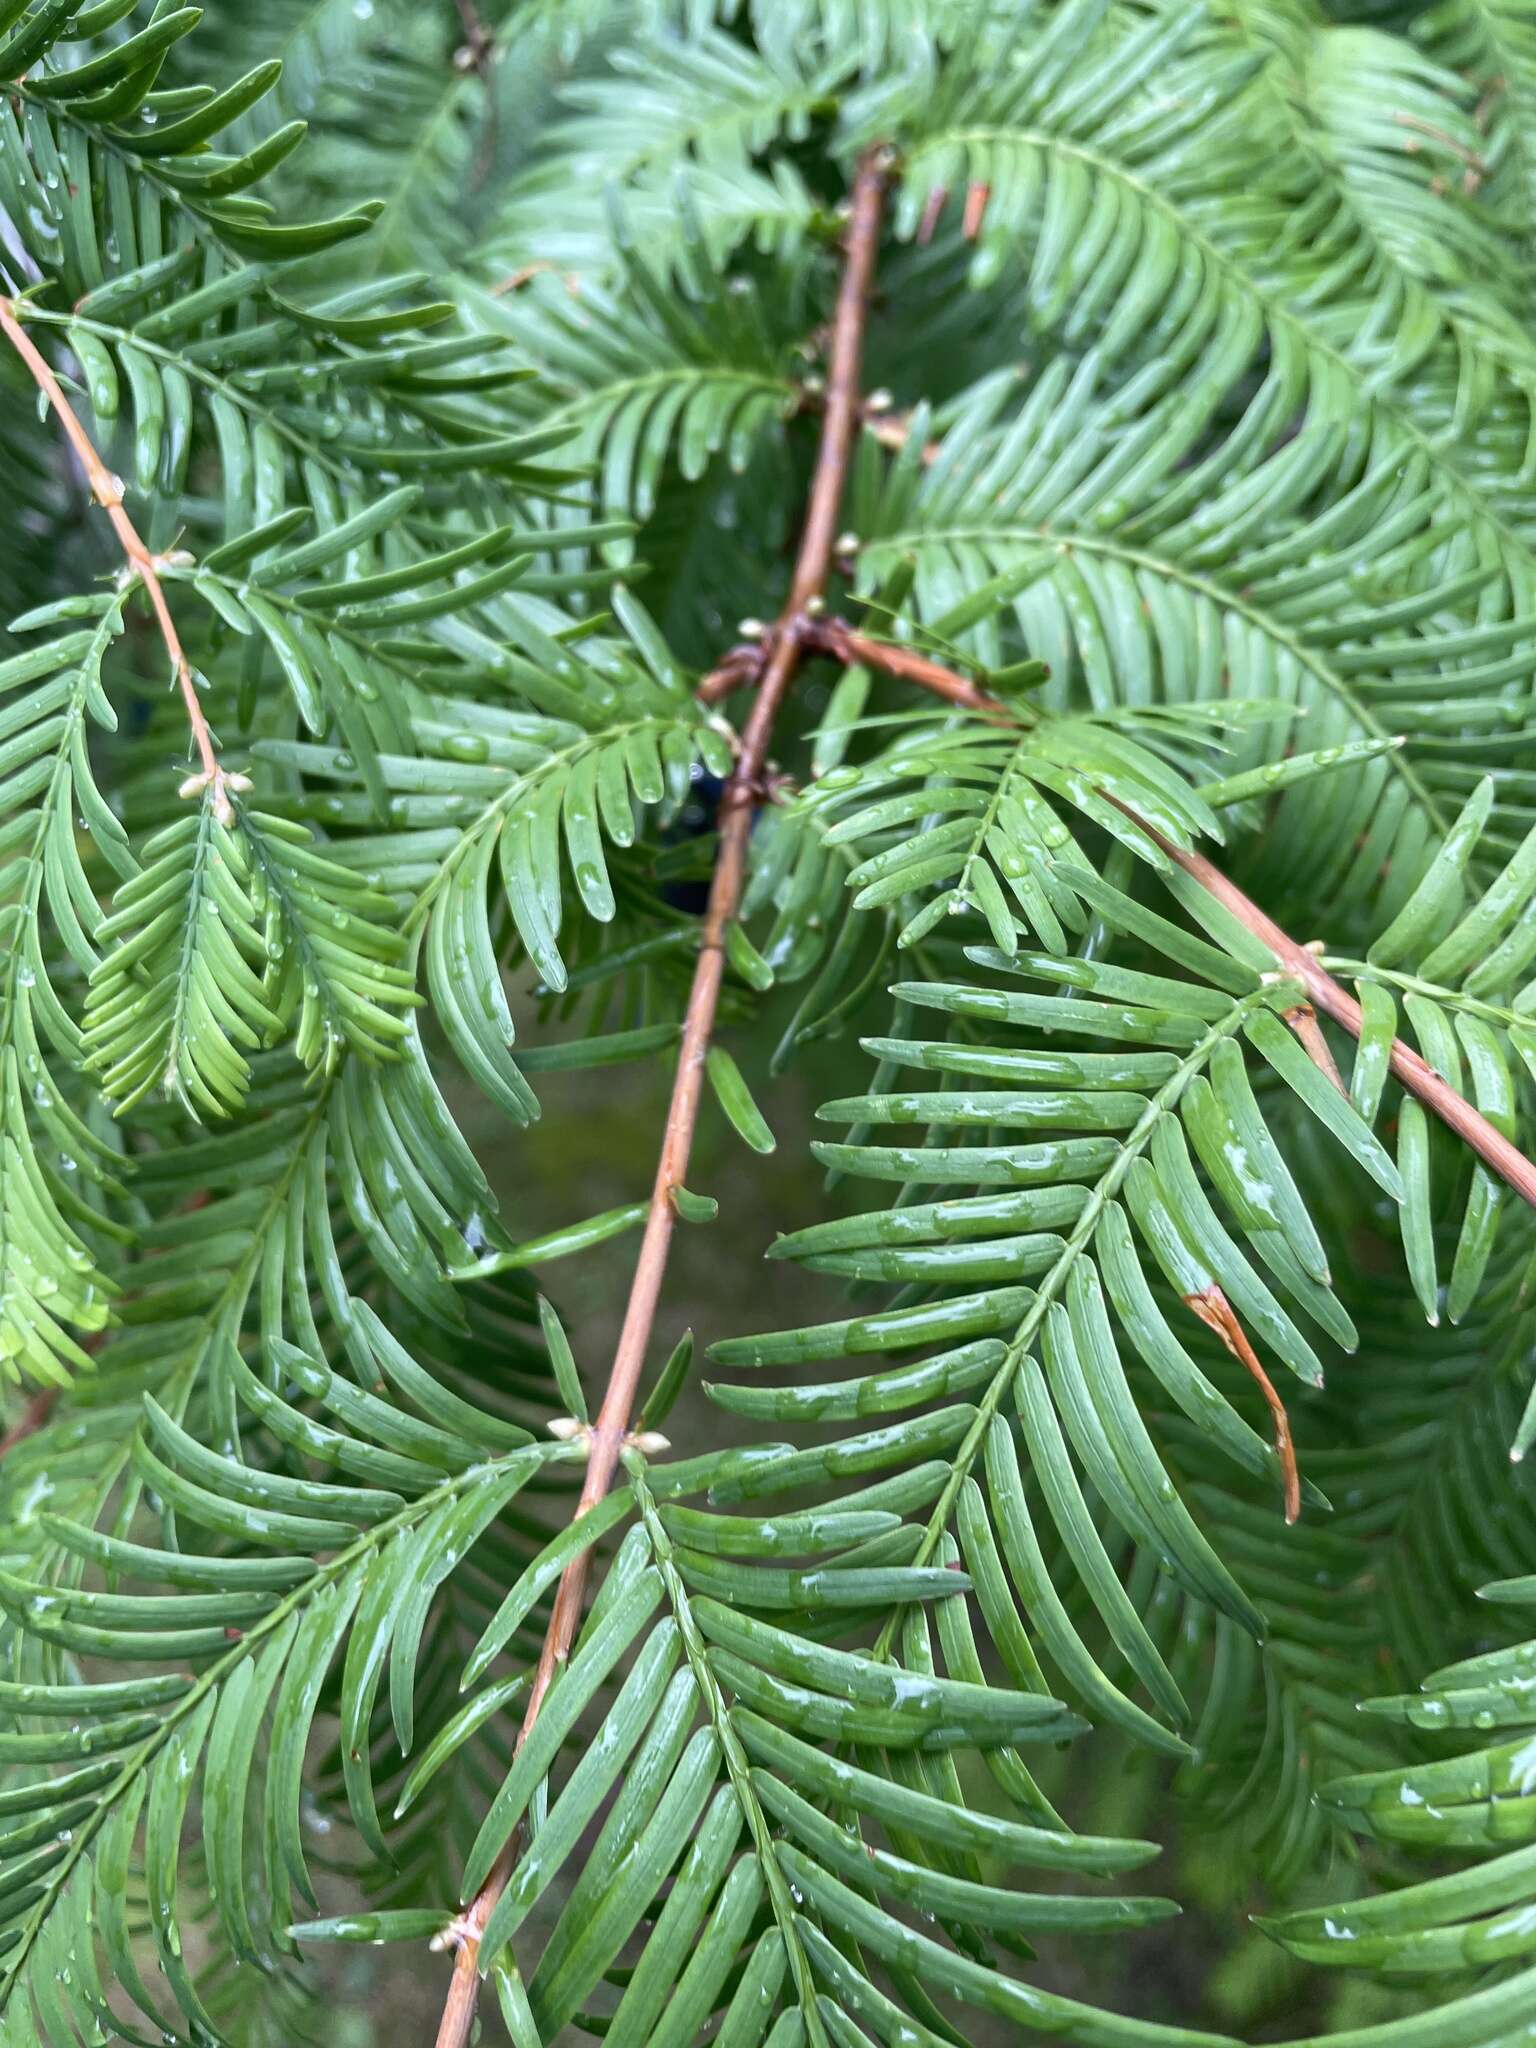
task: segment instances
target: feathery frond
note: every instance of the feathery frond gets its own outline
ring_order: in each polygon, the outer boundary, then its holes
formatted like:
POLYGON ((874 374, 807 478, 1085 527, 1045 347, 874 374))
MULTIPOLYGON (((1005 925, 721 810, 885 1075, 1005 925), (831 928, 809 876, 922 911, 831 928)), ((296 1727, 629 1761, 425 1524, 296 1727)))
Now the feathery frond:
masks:
POLYGON ((1498 1609, 1531 1596, 1536 995, 1536 359, 1529 336, 1536 44, 1523 0, 1441 0, 1429 9, 1139 0, 682 0, 225 10, 0 0, 0 201, 9 611, 0 682, 0 1371, 15 1389, 0 1450, 0 2044, 159 2040, 238 2047, 335 2033, 309 1991, 318 1944, 420 1944, 452 1955, 441 2041, 466 2048, 481 1982, 515 2048, 586 2032, 632 2048, 891 2048, 1015 2035, 1103 2048, 1235 2048, 1234 2031, 1356 2048, 1508 2048, 1528 2022, 1530 1647, 1498 1609), (740 1148, 714 1186, 771 1239, 775 1312, 744 1310, 724 1259, 705 1328, 658 1352, 673 1236, 715 1220, 693 1141, 716 1122, 740 1148), (1134 1937, 1195 1901, 1235 1934, 1249 1911, 1303 1972, 1292 2011, 1142 1976, 1134 1937), (615 1069, 671 1068, 653 1178, 633 1186, 615 1069), (633 1232, 633 1283, 611 1319, 581 1260, 633 1232), (545 1174, 562 1152, 602 1158, 602 1197, 545 1174), (779 1077, 798 1061, 818 1111, 807 1143, 779 1077), (1336 1997, 1339 1964, 1386 1985, 1336 1997))

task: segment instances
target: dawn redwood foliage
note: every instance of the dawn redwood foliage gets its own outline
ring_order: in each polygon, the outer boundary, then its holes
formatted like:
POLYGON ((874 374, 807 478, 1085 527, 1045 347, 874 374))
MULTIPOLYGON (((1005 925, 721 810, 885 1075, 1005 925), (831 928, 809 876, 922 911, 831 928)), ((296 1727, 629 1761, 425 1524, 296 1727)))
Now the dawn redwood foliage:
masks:
POLYGON ((355 1980, 316 1944, 412 1943, 397 1967, 442 1984, 441 2048, 498 2033, 520 2047, 913 2048, 1034 2038, 1089 2048, 1213 2048, 1248 2035, 1358 2048, 1514 2048, 1536 2013, 1536 1523, 1529 1484, 1536 1231, 1536 3, 1325 6, 1317 0, 278 0, 199 11, 154 0, 0 0, 0 606, 0 1369, 0 2044, 333 2042, 355 1980), (795 1063, 831 1082, 795 1228, 768 1243, 789 1328, 680 1332, 667 1254, 717 1213, 689 1164, 701 1120, 738 1134, 743 1212, 795 1063), (590 1096, 551 1085, 549 1116, 611 1118, 599 1070, 643 1059, 670 1079, 652 1183, 587 1219, 517 1164, 549 1074, 591 1068, 590 1096), (620 1238, 634 1275, 611 1356, 572 1350, 585 1253, 620 1238), (1184 1943, 1198 1998, 1146 1962, 1184 1943), (514 1233, 482 1163, 526 1190, 514 1233))

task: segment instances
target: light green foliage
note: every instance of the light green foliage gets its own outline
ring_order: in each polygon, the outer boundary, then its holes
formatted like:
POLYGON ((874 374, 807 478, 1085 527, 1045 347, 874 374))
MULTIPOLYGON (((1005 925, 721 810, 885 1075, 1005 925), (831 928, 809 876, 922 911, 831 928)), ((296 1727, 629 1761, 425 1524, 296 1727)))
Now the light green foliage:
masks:
MULTIPOLYGON (((16 349, 0 339, 6 636, 0 651, 0 1367, 17 1436, 0 1451, 0 2045, 334 2041, 311 1966, 317 1943, 453 1943, 455 1914, 518 1839, 481 1951, 485 2035, 543 2048, 574 2030, 629 2048, 915 2048, 1032 2037, 1098 2048, 1220 2048, 1240 2036, 1351 2048, 1513 2048, 1536 1997, 1532 1492, 1531 1212, 1396 1078, 1398 1036, 1527 1153, 1536 1069, 1536 12, 1527 0, 1324 8, 1320 0, 516 0, 182 8, 140 0, 0 0, 0 269, 150 556, 188 673, 16 349), (876 141, 894 151, 830 607, 986 686, 1006 721, 808 659, 777 727, 700 1101, 732 1143, 728 1204, 805 1148, 777 1076, 796 1063, 823 1085, 799 1218, 773 1240, 780 1327, 680 1337, 664 1301, 615 1488, 574 1516, 608 1360, 585 1354, 583 1258, 645 1220, 649 1178, 574 1219, 525 1167, 543 1091, 601 1148, 610 1068, 676 1057, 739 714, 694 692, 750 620, 776 617, 803 514, 852 167, 876 141), (1204 851, 1358 996, 1359 1042, 1326 1025, 1337 1081, 1291 1028, 1304 988, 1177 857, 1204 851), (1127 1937, 1195 1905, 1209 1995, 1179 2012, 1127 1937), (587 1612, 520 1749, 516 1743, 558 1582, 589 1563, 587 1612), (1298 1523, 1262 1389, 1208 1324, 1224 1301, 1288 1411, 1301 1464, 1298 1523), (523 1192, 515 1237, 491 1183, 523 1192)), ((678 1226, 711 1222, 716 1195, 676 1188, 678 1226)))

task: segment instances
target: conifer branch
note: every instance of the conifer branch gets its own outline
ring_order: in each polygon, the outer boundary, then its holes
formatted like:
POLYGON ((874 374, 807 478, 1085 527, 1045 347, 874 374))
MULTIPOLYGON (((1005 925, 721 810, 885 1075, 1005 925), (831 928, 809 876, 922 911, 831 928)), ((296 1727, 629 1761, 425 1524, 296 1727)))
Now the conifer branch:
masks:
MULTIPOLYGON (((1166 839, 1129 806, 1109 797, 1162 851, 1214 897, 1273 953, 1280 969, 1302 983, 1314 1008, 1322 1011, 1358 1040, 1362 1029, 1362 1008, 1326 970, 1314 952, 1290 937, 1209 858, 1166 839)), ((1464 1141, 1486 1166, 1532 1206, 1536 1208, 1536 1165, 1401 1038, 1393 1037, 1389 1069, 1398 1081, 1464 1141)), ((822 651, 851 650, 840 657, 919 685, 952 702, 973 705, 992 718, 1011 720, 1010 709, 961 676, 896 648, 837 627, 830 638, 823 629, 822 651)))
POLYGON ((210 791, 215 814, 225 826, 234 821, 228 791, 247 787, 246 778, 228 774, 221 766, 160 575, 167 562, 149 549, 123 507, 123 482, 107 468, 48 363, 22 327, 21 302, 0 298, 0 327, 53 410, 84 471, 93 499, 106 513, 121 546, 131 576, 140 582, 147 594, 172 665, 173 677, 182 697, 201 771, 182 785, 183 796, 210 791))
MULTIPOLYGON (((656 1178, 621 1332, 598 1416, 591 1429, 585 1480, 575 1514, 584 1514, 606 1495, 619 1465, 654 1324, 696 1125, 724 971, 727 932, 741 901, 752 818, 765 793, 768 750, 777 717, 809 644, 807 610, 820 600, 828 576, 859 403, 859 369, 888 171, 888 154, 878 147, 862 156, 855 177, 844 264, 833 323, 826 397, 818 453, 790 590, 781 618, 767 637, 759 687, 741 738, 736 766, 722 793, 716 857, 656 1178)), ((450 1931, 456 1942, 455 1968, 437 2038, 437 2048, 465 2048, 472 2027, 478 1990, 480 1942, 514 1866, 519 1839, 513 1835, 477 1895, 450 1931)), ((581 1620, 591 1555, 589 1546, 561 1577, 516 1747, 520 1751, 538 1716, 554 1672, 569 1653, 581 1620)))
POLYGON ((150 2035, 292 2039, 315 1979, 239 1960, 338 1943, 429 1945, 447 2048, 503 2018, 520 2048, 605 2029, 611 2044, 874 2041, 975 2025, 1055 2041, 1196 2041, 1120 1942, 1178 1909, 1125 1883, 1159 1844, 1078 1831, 1103 1739, 1156 1791, 1212 1717, 1189 1813, 1234 1881, 1312 1899, 1262 1925, 1304 1967, 1415 1976, 1414 2008, 1367 2030, 1374 2048, 1510 2039, 1533 2001, 1536 1817, 1518 1797, 1536 1643, 1489 1652, 1486 1606, 1529 1596, 1531 1379, 1529 1210, 1439 1119, 1536 1157, 1526 985, 1536 954, 1529 435, 1536 343, 1512 314, 1536 229, 1536 47, 1476 0, 1346 43, 1308 22, 1260 67, 1243 20, 1061 0, 1035 25, 934 0, 820 6, 810 50, 765 5, 613 8, 462 1, 360 0, 327 43, 308 163, 278 100, 282 9, 240 8, 198 49, 197 6, 0 0, 8 390, 0 792, 0 1476, 9 1505, 0 1614, 18 1649, 0 1693, 0 2038, 62 2048, 140 2006, 150 2035), (731 1056, 779 1037, 769 982, 792 1008, 781 1050, 829 1042, 814 1153, 848 1186, 833 1215, 793 1188, 769 1257, 852 1287, 824 1309, 791 1281, 767 1331, 710 1330, 710 1413, 685 1469, 651 1464, 693 1363, 668 1262, 714 1111, 761 1157, 775 1140, 731 1056), (612 1070, 678 1054, 637 1202, 558 1224, 524 1188, 515 1235, 453 1102, 461 1083, 511 1126, 540 1115, 541 1074, 592 1074, 541 1108, 600 1148, 612 1070), (509 1275, 629 1227, 623 1337, 582 1361, 509 1275), (1095 709, 1060 719, 989 646, 1014 608, 1081 651, 1095 709), (1293 752, 1256 724, 1232 773, 1174 760, 1226 703, 1280 698, 1308 723, 1293 752), (1432 1881, 1320 1904, 1349 1834, 1445 1863, 1432 1881), (309 1794, 348 1814, 360 1891, 332 1911, 307 1878, 309 1794), (1098 2005, 1068 1997, 1030 1963, 1036 1932, 1087 1944, 1098 2005), (1288 940, 1226 881, 1255 844, 1286 884, 1288 940), (854 78, 893 168, 839 145, 827 92, 854 78), (1348 1400, 1311 1406, 1299 1471, 1289 1381, 1317 1388, 1330 1350, 1351 1349, 1348 1400), (524 106, 527 149, 495 148, 502 84, 581 78, 524 106), (182 697, 126 719, 113 672, 144 657, 182 697), (556 995, 529 1044, 503 984, 509 956, 556 995), (821 790, 777 819, 792 736, 821 790), (251 749, 281 786, 270 816, 237 798, 251 749), (1094 1748, 1034 1779, 1029 1751, 1098 1729, 1094 1748), (644 600, 614 587, 616 543, 648 557, 644 600), (1340 919, 1377 933, 1368 962, 1324 949, 1340 919), (190 803, 166 820, 164 715, 190 803), (688 846, 685 789, 726 796, 688 846), (467 1792, 474 1843, 439 1885, 467 1792), (697 703, 676 690, 708 620, 697 703), (125 1868, 147 1930, 122 1933, 125 1868))
MULTIPOLYGON (((1362 1008, 1321 964, 1313 952, 1290 937, 1207 857, 1167 842, 1141 819, 1135 820, 1169 856, 1272 950, 1283 971, 1303 982, 1312 1003, 1358 1040, 1362 1029, 1362 1008)), ((1394 1037, 1388 1061, 1394 1078, 1446 1124, 1494 1172, 1531 1206, 1536 1208, 1536 1165, 1401 1038, 1394 1037)))

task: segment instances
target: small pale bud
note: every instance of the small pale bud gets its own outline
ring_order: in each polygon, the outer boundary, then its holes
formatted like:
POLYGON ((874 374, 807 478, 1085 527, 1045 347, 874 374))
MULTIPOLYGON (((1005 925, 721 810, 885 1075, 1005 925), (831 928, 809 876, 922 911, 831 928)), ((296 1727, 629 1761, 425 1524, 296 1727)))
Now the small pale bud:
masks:
POLYGON ((754 617, 749 617, 741 620, 738 625, 738 634, 743 640, 759 641, 765 636, 767 629, 765 622, 754 617))
POLYGON ((859 550, 861 543, 859 535, 850 530, 839 535, 834 544, 834 553, 840 556, 853 555, 859 550))
POLYGON ((575 1441, 585 1436, 590 1436, 590 1424, 568 1416, 562 1416, 550 1420, 547 1424, 548 1433, 560 1441, 575 1441))
POLYGON ((461 1946, 465 1941, 479 1938, 464 1914, 459 1914, 429 1940, 429 1952, 438 1953, 461 1946))
POLYGON ((659 1431, 648 1430, 632 1434, 627 1440, 629 1446, 646 1458, 659 1455, 670 1449, 670 1440, 659 1431))
POLYGON ((871 414, 879 414, 889 411, 894 403, 894 397, 889 389, 880 386, 865 399, 865 410, 871 414))

